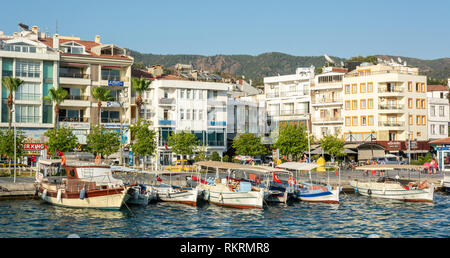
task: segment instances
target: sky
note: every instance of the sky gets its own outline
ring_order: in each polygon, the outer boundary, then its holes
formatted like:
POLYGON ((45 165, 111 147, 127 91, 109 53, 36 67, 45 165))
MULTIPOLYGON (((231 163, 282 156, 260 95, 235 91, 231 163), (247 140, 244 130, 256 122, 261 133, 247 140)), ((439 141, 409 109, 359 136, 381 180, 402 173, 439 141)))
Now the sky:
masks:
POLYGON ((161 54, 193 54, 210 56, 219 55, 257 55, 268 52, 280 52, 297 56, 319 56, 324 54, 346 58, 381 54, 429 59, 450 57, 450 0, 397 0, 393 1, 379 0, 375 1, 333 0, 309 1, 295 0, 197 0, 143 1, 133 0, 121 1, 111 0, 79 1, 23 0, 10 2, 2 5, 2 14, 0 18, 0 30, 9 35, 19 30, 17 24, 21 22, 30 26, 37 25, 41 31, 46 31, 52 35, 56 32, 56 23, 58 34, 68 36, 77 36, 84 40, 94 40, 95 35, 100 35, 102 43, 110 43, 144 53, 161 54))

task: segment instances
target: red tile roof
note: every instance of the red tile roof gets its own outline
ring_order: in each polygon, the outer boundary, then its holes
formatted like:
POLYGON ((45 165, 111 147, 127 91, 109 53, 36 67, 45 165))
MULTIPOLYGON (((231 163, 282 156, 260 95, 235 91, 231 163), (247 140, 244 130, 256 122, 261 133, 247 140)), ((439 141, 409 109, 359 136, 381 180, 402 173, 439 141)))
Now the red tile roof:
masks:
POLYGON ((180 77, 173 75, 164 75, 156 77, 146 71, 145 71, 138 69, 132 69, 132 77, 134 77, 141 78, 141 77, 145 78, 149 80, 156 80, 154 79, 161 80, 188 80, 188 79, 180 77))
POLYGON ((449 87, 445 85, 427 85, 427 90, 428 92, 437 91, 448 91, 449 89, 449 87))

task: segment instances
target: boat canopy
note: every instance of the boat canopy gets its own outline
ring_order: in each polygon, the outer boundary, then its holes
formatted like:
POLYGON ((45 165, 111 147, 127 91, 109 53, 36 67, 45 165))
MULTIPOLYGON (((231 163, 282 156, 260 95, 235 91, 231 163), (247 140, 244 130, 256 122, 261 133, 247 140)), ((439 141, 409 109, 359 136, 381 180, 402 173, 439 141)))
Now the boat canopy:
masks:
POLYGON ((277 166, 279 168, 295 170, 302 171, 310 171, 318 167, 319 167, 319 165, 314 163, 309 163, 291 162, 285 162, 287 163, 283 163, 277 166))

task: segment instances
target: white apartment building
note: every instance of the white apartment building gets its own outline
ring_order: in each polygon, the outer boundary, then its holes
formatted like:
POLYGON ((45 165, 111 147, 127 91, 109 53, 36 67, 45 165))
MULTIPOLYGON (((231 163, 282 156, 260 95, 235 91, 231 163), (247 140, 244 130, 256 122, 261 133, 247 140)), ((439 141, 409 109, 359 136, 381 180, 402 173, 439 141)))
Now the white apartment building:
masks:
POLYGON ((444 85, 428 85, 427 90, 428 121, 427 125, 428 129, 428 137, 430 141, 449 137, 448 136, 448 128, 450 121, 449 102, 447 96, 449 90, 448 86, 444 85))
POLYGON ((343 106, 342 96, 343 92, 343 87, 342 83, 344 75, 348 69, 333 67, 324 67, 322 73, 315 76, 314 82, 311 86, 311 113, 312 133, 315 139, 319 140, 326 135, 335 135, 339 137, 343 136, 342 132, 343 122, 342 112, 343 106))
MULTIPOLYGON (((19 78, 24 81, 15 94, 16 112, 15 119, 17 128, 25 132, 30 150, 25 153, 34 156, 39 155, 40 149, 46 141, 44 134, 47 130, 53 128, 53 122, 56 118, 60 126, 67 126, 72 128, 80 144, 86 144, 86 135, 89 131, 91 124, 97 124, 98 118, 97 100, 93 98, 91 93, 93 88, 101 86, 108 87, 116 100, 102 103, 101 122, 102 126, 115 130, 120 131, 120 122, 124 123, 127 129, 131 115, 129 107, 131 96, 131 85, 130 81, 133 58, 126 55, 125 50, 114 45, 100 43, 100 37, 96 36, 94 41, 86 41, 76 37, 68 37, 55 34, 52 38, 41 32, 36 25, 30 30, 23 29, 20 33, 15 33, 11 36, 5 36, 0 31, 0 61, 2 69, 0 76, 10 76, 19 78), (49 89, 63 87, 70 94, 60 105, 59 117, 55 117, 54 110, 54 103, 48 103, 42 99, 47 96, 49 89), (119 102, 123 103, 122 108, 119 102)), ((1 127, 8 127, 7 92, 2 86, 1 127)), ((126 144, 127 137, 123 137, 126 144)))
POLYGON ((271 133, 272 143, 276 140, 278 129, 280 125, 289 124, 301 124, 306 125, 310 111, 310 103, 311 99, 310 94, 310 88, 314 78, 314 66, 303 68, 298 68, 295 74, 289 75, 266 77, 264 79, 264 89, 266 102, 267 118, 270 125, 269 129, 269 133, 271 133))
POLYGON ((346 142, 372 142, 382 146, 386 151, 403 154, 408 151, 408 144, 411 139, 411 153, 423 153, 428 151, 427 108, 426 77, 419 74, 418 68, 412 68, 399 64, 386 62, 375 65, 364 63, 357 67, 357 69, 345 75, 343 80, 344 90, 343 99, 344 107, 343 111, 344 123, 343 132, 346 142))
POLYGON ((143 108, 145 113, 144 118, 151 122, 152 127, 158 134, 157 141, 158 145, 157 150, 156 160, 150 157, 145 160, 149 164, 155 165, 159 168, 166 165, 170 165, 173 161, 182 157, 170 151, 170 146, 166 147, 169 135, 173 132, 188 131, 193 132, 200 142, 199 147, 203 148, 209 154, 216 151, 221 155, 226 151, 227 145, 226 141, 227 137, 227 92, 229 88, 228 84, 223 83, 183 80, 173 76, 167 76, 153 80, 148 91, 144 93, 143 98, 145 103, 143 108))

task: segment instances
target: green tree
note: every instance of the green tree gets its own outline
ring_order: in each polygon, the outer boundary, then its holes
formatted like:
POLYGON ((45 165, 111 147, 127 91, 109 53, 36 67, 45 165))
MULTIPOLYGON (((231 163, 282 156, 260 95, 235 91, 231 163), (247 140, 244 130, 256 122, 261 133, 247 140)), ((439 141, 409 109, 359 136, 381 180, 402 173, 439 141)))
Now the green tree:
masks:
POLYGON ((275 148, 279 149, 281 155, 292 155, 296 158, 298 158, 304 153, 308 150, 308 141, 307 132, 305 126, 297 125, 288 125, 280 126, 279 131, 278 139, 274 145, 275 148))
POLYGON ((96 125, 98 126, 92 126, 89 134, 87 134, 87 147, 90 151, 96 155, 99 155, 107 157, 112 154, 118 151, 120 147, 120 134, 114 131, 105 129, 103 127, 96 125))
POLYGON ((55 117, 54 124, 54 128, 58 128, 58 124, 60 123, 57 123, 59 116, 59 106, 61 102, 65 100, 65 99, 68 95, 68 92, 65 90, 61 88, 56 89, 52 88, 48 91, 49 95, 50 96, 44 96, 44 101, 47 101, 55 103, 55 105, 54 109, 56 118, 55 117))
POLYGON ((104 87, 100 87, 102 86, 98 87, 95 87, 92 91, 92 95, 96 100, 97 98, 98 114, 98 126, 100 126, 101 116, 102 101, 110 101, 114 99, 111 94, 110 90, 104 87))
POLYGON ((192 155, 197 146, 199 141, 193 133, 181 131, 182 132, 174 133, 168 137, 168 145, 172 147, 171 148, 172 152, 174 152, 182 156, 181 161, 182 159, 182 167, 181 169, 183 172, 184 168, 184 156, 187 155, 192 155))
MULTIPOLYGON (((156 132, 149 129, 149 124, 145 122, 142 122, 139 118, 138 123, 130 127, 131 134, 131 138, 135 140, 131 144, 131 148, 134 154, 138 157, 140 156, 151 155, 153 154, 156 148, 156 132)), ((145 161, 144 163, 144 170, 145 168, 145 161)))
MULTIPOLYGON (((11 160, 14 159, 14 131, 12 130, 0 130, 0 152, 2 156, 5 155, 9 162, 9 164, 11 164, 11 160)), ((20 131, 16 131, 16 158, 18 159, 23 156, 24 151, 23 144, 26 137, 25 138, 24 132, 20 131)), ((9 166, 9 170, 11 170, 11 166, 9 166)))
POLYGON ((132 80, 132 87, 137 93, 137 95, 136 100, 135 100, 138 112, 137 111, 139 120, 141 117, 141 113, 140 111, 143 104, 142 93, 146 91, 149 87, 151 82, 144 78, 143 77, 139 78, 133 77, 132 80))
POLYGON ((256 156, 257 155, 263 155, 267 153, 267 149, 261 143, 261 137, 258 137, 253 134, 249 133, 245 133, 237 136, 233 139, 233 143, 232 147, 235 149, 237 154, 242 155, 256 156))
POLYGON ((78 142, 77 138, 73 133, 72 129, 64 127, 58 128, 54 128, 47 131, 44 135, 48 137, 48 150, 51 155, 56 155, 56 150, 63 152, 67 152, 73 150, 76 146, 78 142))
POLYGON ((210 158, 211 161, 221 161, 221 157, 219 153, 216 151, 215 151, 211 153, 210 158))
POLYGON ((12 116, 12 112, 11 112, 13 104, 13 94, 19 87, 23 82, 23 81, 18 78, 14 78, 10 76, 6 77, 2 77, 2 84, 4 85, 8 92, 8 100, 7 104, 9 116, 9 130, 11 130, 12 116))
POLYGON ((333 159, 336 157, 342 157, 346 155, 344 151, 345 147, 344 149, 345 142, 344 140, 332 135, 328 135, 321 138, 320 142, 322 149, 323 147, 324 152, 326 152, 333 157, 333 159))

